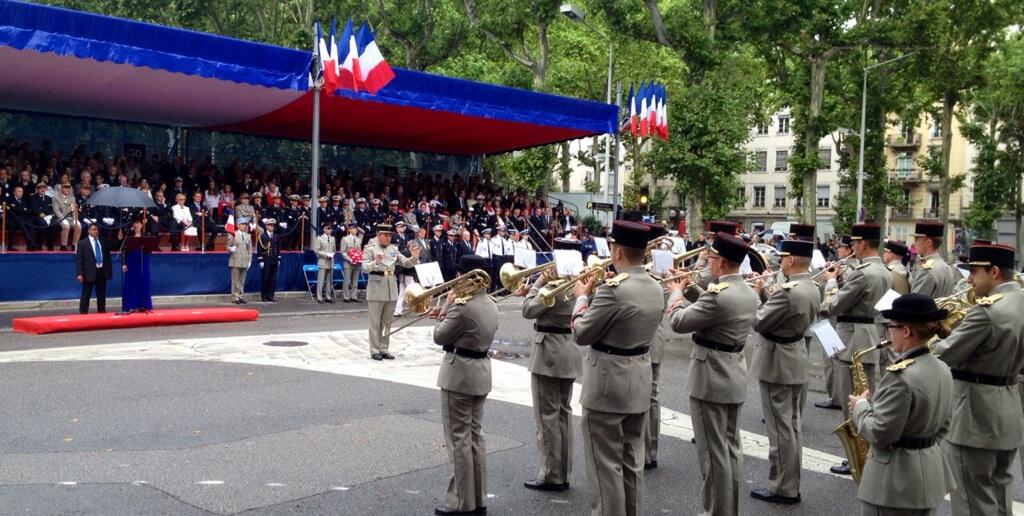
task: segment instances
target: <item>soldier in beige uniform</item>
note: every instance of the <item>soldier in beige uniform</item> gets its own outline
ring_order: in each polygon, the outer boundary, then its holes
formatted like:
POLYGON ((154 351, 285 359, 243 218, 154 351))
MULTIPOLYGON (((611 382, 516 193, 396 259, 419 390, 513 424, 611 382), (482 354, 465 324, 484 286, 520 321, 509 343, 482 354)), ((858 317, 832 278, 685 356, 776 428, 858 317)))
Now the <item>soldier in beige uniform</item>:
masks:
MULTIPOLYGON (((805 341, 805 334, 816 318, 820 308, 820 292, 808 272, 814 248, 813 242, 787 240, 782 242, 781 267, 788 280, 775 290, 758 312, 754 328, 757 333, 758 346, 754 362, 757 368, 753 372, 759 380, 763 413, 770 445, 769 454, 769 487, 750 491, 753 498, 773 503, 794 504, 800 501, 800 477, 802 450, 801 431, 803 386, 807 383, 808 350, 805 341)), ((762 289, 759 283, 754 290, 762 289)))
POLYGON ((325 300, 329 303, 333 303, 335 297, 333 277, 334 259, 334 255, 336 247, 333 235, 333 226, 331 222, 322 223, 323 232, 316 240, 314 244, 314 251, 318 260, 317 291, 317 300, 319 304, 323 304, 325 300))
POLYGON ((244 297, 244 289, 246 276, 252 260, 252 238, 248 228, 250 220, 248 217, 241 217, 236 220, 237 229, 233 234, 229 234, 226 243, 227 249, 230 253, 229 260, 229 265, 231 280, 231 292, 233 304, 246 304, 244 297))
POLYGON ((398 294, 398 290, 395 274, 395 264, 410 268, 418 264, 419 250, 418 246, 410 246, 411 257, 405 257, 400 254, 397 246, 390 243, 392 226, 388 224, 378 224, 376 238, 364 246, 362 269, 369 274, 366 290, 366 297, 369 308, 369 337, 372 360, 395 359, 388 351, 390 339, 390 329, 398 294))
POLYGON ((614 222, 609 240, 612 262, 618 274, 598 285, 591 295, 597 278, 591 275, 580 280, 573 289, 576 297, 572 326, 575 342, 581 346, 589 346, 583 370, 582 407, 582 429, 590 492, 590 514, 609 516, 639 515, 643 513, 643 482, 644 438, 650 401, 652 371, 649 347, 664 309, 661 285, 646 273, 643 264, 644 249, 649 240, 649 228, 642 224, 618 220, 614 222))
MULTIPOLYGON (((823 358, 825 381, 828 397, 827 399, 814 403, 814 407, 832 410, 840 410, 846 401, 840 400, 836 386, 836 378, 835 371, 839 368, 837 364, 838 360, 836 357, 831 357, 826 354, 823 358)), ((842 235, 839 240, 837 248, 837 254, 840 261, 844 260, 842 269, 850 269, 859 265, 859 261, 853 255, 851 238, 847 235, 842 235)), ((837 284, 822 283, 823 302, 828 301, 838 292, 837 284)), ((829 316, 830 321, 834 328, 838 325, 835 316, 829 316)), ((837 278, 841 279, 841 273, 837 278)))
POLYGON ((64 251, 77 241, 81 229, 81 225, 76 217, 75 211, 77 208, 75 197, 72 193, 70 183, 64 183, 60 185, 59 190, 54 193, 52 200, 53 218, 54 222, 59 224, 60 228, 60 250, 64 251), (72 228, 74 231, 72 235, 72 228))
MULTIPOLYGON (((651 343, 652 387, 647 429, 645 433, 645 451, 644 470, 657 469, 657 460, 660 431, 660 412, 659 389, 660 367, 662 363, 667 342, 674 334, 671 328, 670 319, 667 315, 663 314, 660 323, 651 343)), ((651 231, 650 236, 652 241, 662 237, 668 233, 663 224, 647 224, 651 231)), ((661 250, 668 250, 669 242, 663 242, 657 247, 661 250)), ((664 298, 667 306, 668 295, 666 291, 664 298)))
MULTIPOLYGON (((835 295, 824 301, 822 308, 828 315, 836 317, 836 330, 846 347, 836 355, 837 362, 835 394, 845 401, 852 393, 853 383, 851 367, 853 354, 876 345, 881 339, 875 317, 877 313, 874 306, 891 287, 893 277, 878 255, 880 228, 877 224, 864 223, 854 225, 851 230, 851 247, 859 262, 857 266, 845 268, 843 284, 835 295)), ((861 359, 871 390, 875 384, 875 367, 879 360, 877 351, 866 354, 861 359)), ((832 467, 831 472, 838 474, 849 474, 849 465, 845 462, 832 467)), ((828 280, 827 290, 833 286, 837 272, 833 271, 823 274, 828 280)), ((843 404, 844 417, 849 418, 848 407, 843 404)))
MULTIPOLYGON (((482 429, 484 404, 492 386, 490 358, 488 352, 498 326, 498 308, 484 288, 474 292, 450 291, 438 316, 440 320, 434 330, 434 342, 442 346, 445 352, 439 373, 437 384, 441 391, 441 413, 446 447, 453 467, 453 474, 448 485, 445 505, 436 507, 434 513, 440 515, 461 515, 486 514, 486 483, 485 446, 482 429)), ((487 264, 477 256, 468 255, 461 258, 458 266, 460 274, 476 269, 486 270, 487 264)))
POLYGON ((694 332, 687 384, 702 481, 703 512, 712 515, 734 515, 738 513, 739 486, 742 481, 742 450, 738 425, 739 411, 745 400, 747 367, 742 351, 755 321, 759 299, 738 271, 750 248, 740 238, 718 232, 707 257, 710 270, 716 281, 705 290, 691 283, 689 275, 669 285, 671 293, 669 312, 673 330, 679 333, 694 332))
POLYGON ((887 240, 884 247, 883 260, 886 266, 891 272, 893 276, 893 290, 903 295, 911 292, 908 273, 905 263, 909 254, 909 248, 904 242, 896 240, 887 240))
POLYGON ((953 294, 953 288, 961 276, 939 255, 945 228, 942 222, 918 221, 913 235, 915 246, 919 254, 916 266, 911 274, 910 283, 912 292, 920 293, 935 299, 953 294))
MULTIPOLYGON (((742 228, 740 224, 730 221, 708 221, 709 232, 706 239, 708 246, 712 243, 718 233, 724 233, 730 235, 737 235, 741 232, 742 228)), ((702 270, 695 284, 705 290, 713 282, 714 278, 710 272, 705 255, 701 255, 695 265, 695 269, 702 270)))
POLYGON ((856 432, 869 443, 870 448, 858 490, 863 516, 884 516, 933 515, 944 500, 945 495, 955 488, 954 475, 949 462, 938 445, 949 429, 954 397, 954 383, 948 367, 928 350, 927 341, 937 332, 941 331, 941 322, 947 315, 946 310, 939 310, 932 299, 920 294, 910 294, 896 298, 891 309, 882 311, 882 316, 890 320, 888 327, 893 349, 899 359, 887 368, 876 392, 849 397, 849 407, 856 432))
POLYGON ((342 296, 344 302, 358 302, 358 281, 361 264, 353 261, 349 252, 350 249, 359 249, 361 244, 361 238, 358 234, 358 224, 354 221, 350 221, 347 225, 348 232, 342 239, 339 252, 343 261, 343 273, 342 296))
POLYGON ((951 496, 953 515, 1012 515, 1012 475, 1010 470, 1017 448, 1024 444, 1020 395, 1016 386, 1017 376, 1024 368, 1024 296, 1014 277, 1015 252, 1012 247, 1000 245, 972 245, 969 258, 970 282, 979 298, 948 337, 933 344, 932 349, 951 369, 954 382, 954 409, 950 431, 943 441, 943 449, 952 464, 958 486, 951 496))
MULTIPOLYGON (((522 308, 523 318, 534 320, 535 335, 531 349, 530 368, 535 421, 537 426, 537 445, 541 464, 536 479, 524 483, 526 488, 543 491, 563 491, 569 488, 569 475, 572 469, 572 415, 571 400, 574 380, 582 374, 582 353, 572 340, 570 322, 573 305, 560 295, 552 307, 547 307, 536 298, 540 289, 556 276, 549 268, 531 287, 523 286, 519 294, 526 296, 522 308)), ((580 242, 558 238, 554 243, 554 250, 580 250, 580 242)))

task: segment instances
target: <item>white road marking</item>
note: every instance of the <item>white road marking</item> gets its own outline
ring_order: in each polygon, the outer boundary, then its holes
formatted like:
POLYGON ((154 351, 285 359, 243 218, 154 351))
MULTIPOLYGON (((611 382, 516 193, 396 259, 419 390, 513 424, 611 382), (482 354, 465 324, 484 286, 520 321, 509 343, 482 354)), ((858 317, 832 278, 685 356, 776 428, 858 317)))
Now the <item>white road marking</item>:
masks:
POLYGON ((71 481, 65 481, 59 483, 60 485, 69 486, 73 486, 77 485, 77 482, 71 481))
POLYGON ((202 481, 197 481, 196 484, 199 485, 222 485, 226 482, 219 480, 204 480, 202 481))
POLYGON ((332 491, 346 491, 350 490, 350 488, 345 486, 337 486, 329 488, 332 491))
MULTIPOLYGON (((369 360, 368 333, 364 330, 273 335, 274 339, 304 341, 309 345, 300 347, 277 347, 253 346, 253 336, 220 337, 197 339, 183 339, 0 352, 0 363, 114 360, 187 360, 221 362, 283 367, 387 381, 429 389, 435 389, 442 351, 432 341, 432 327, 411 327, 392 336, 391 350, 399 359, 385 362, 369 360)), ((524 406, 532 406, 529 370, 523 366, 499 360, 492 360, 492 390, 488 398, 524 406)), ((661 435, 690 441, 694 435, 691 418, 685 413, 662 407, 661 435)), ((828 469, 844 459, 826 452, 804 447, 802 469, 849 480, 848 476, 833 475, 828 469)), ((741 430, 742 450, 747 457, 768 460, 769 442, 767 436, 741 430)), ((577 414, 582 412, 579 402, 579 389, 573 389, 573 410, 577 414)), ((1024 514, 1024 504, 1014 501, 1014 511, 1024 514)), ((197 483, 220 484, 224 481, 205 481, 197 483)))

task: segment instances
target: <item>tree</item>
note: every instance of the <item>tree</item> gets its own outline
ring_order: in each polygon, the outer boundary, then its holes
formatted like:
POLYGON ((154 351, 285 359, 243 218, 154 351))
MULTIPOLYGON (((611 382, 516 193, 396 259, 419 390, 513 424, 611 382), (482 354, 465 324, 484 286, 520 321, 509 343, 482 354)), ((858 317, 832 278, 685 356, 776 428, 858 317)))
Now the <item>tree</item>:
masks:
POLYGON ((468 33, 468 22, 461 11, 461 5, 454 0, 420 0, 401 2, 393 0, 375 0, 375 14, 379 22, 379 29, 382 34, 396 42, 404 57, 404 67, 415 70, 426 70, 458 53, 468 33))

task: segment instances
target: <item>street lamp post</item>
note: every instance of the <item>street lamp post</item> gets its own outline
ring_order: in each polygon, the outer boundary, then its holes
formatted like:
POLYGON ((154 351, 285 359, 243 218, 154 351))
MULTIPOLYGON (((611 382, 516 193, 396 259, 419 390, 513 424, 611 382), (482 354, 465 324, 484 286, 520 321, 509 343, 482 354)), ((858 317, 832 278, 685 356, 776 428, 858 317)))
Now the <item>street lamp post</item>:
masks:
POLYGON ((911 52, 901 56, 865 67, 863 71, 862 99, 859 141, 859 152, 857 182, 857 192, 856 217, 858 222, 863 222, 866 214, 863 205, 864 160, 865 146, 866 114, 866 98, 868 79, 868 72, 873 69, 896 62, 911 56, 915 52, 911 52))

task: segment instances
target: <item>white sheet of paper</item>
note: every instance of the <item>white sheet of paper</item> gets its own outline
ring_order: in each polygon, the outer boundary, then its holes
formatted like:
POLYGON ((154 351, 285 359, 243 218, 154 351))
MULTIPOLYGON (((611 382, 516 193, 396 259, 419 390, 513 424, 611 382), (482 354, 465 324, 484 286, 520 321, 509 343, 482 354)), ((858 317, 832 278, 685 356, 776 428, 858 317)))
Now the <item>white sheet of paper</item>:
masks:
POLYGON ((745 256, 743 261, 740 266, 740 273, 744 275, 751 273, 753 271, 750 264, 750 260, 749 256, 745 256))
POLYGON ((438 285, 444 282, 444 279, 438 262, 431 262, 427 263, 416 264, 415 268, 419 282, 423 287, 427 288, 438 285))
POLYGON ((880 312, 884 310, 888 310, 892 308, 893 303, 896 298, 900 297, 901 294, 891 289, 890 288, 879 300, 874 306, 875 310, 880 312))
POLYGON ((610 256, 610 250, 606 238, 600 237, 594 237, 595 249, 598 257, 602 258, 606 258, 610 256))
POLYGON ((581 253, 575 250, 555 249, 553 253, 556 264, 556 271, 560 277, 572 276, 579 275, 584 269, 584 264, 581 253))
POLYGON ((673 246, 671 250, 673 253, 678 254, 685 252, 685 240, 679 237, 670 237, 673 242, 673 246))
POLYGON ((813 269, 820 269, 824 267, 827 262, 822 254, 819 249, 814 249, 812 254, 811 267, 813 269))
POLYGON ((514 265, 521 268, 532 268, 536 266, 536 252, 531 250, 519 247, 514 248, 514 265))
POLYGON ((652 274, 659 276, 667 272, 673 265, 673 254, 671 251, 656 249, 652 251, 652 274))
POLYGON ((957 267, 957 269, 961 274, 963 278, 963 279, 967 279, 970 273, 970 270, 957 267))
POLYGON ((822 319, 811 325, 810 329, 818 339, 828 356, 832 357, 846 348, 835 329, 827 319, 822 319))

